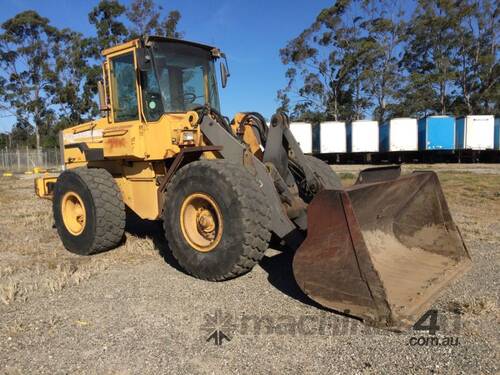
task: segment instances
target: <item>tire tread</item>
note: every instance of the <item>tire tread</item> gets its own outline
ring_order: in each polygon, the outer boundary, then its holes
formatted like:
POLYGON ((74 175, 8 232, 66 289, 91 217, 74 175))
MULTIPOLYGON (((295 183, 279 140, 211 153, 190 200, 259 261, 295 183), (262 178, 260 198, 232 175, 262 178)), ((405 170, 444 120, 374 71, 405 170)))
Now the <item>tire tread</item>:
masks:
MULTIPOLYGON (((243 225, 242 231, 243 235, 242 251, 237 262, 236 261, 231 270, 225 274, 214 277, 203 278, 212 281, 221 281, 237 277, 250 271, 262 258, 267 248, 272 233, 269 231, 271 219, 270 209, 263 194, 256 181, 243 166, 226 160, 203 160, 190 163, 185 166, 175 174, 170 183, 170 188, 175 189, 176 182, 181 179, 184 174, 190 173, 190 170, 194 168, 205 168, 215 175, 219 178, 225 180, 228 186, 231 186, 233 196, 239 198, 241 203, 243 216, 240 218, 243 225)), ((177 259, 182 267, 186 268, 181 259, 177 259)), ((164 228, 167 232, 166 223, 168 222, 164 219, 164 228)), ((168 186, 166 200, 169 199, 168 186)), ((165 211, 164 215, 170 214, 165 211)))
POLYGON ((96 214, 96 230, 93 242, 88 251, 89 255, 111 249, 115 247, 121 242, 125 228, 125 208, 120 191, 112 176, 107 170, 99 168, 90 168, 83 167, 70 170, 77 174, 85 183, 92 196, 96 214))

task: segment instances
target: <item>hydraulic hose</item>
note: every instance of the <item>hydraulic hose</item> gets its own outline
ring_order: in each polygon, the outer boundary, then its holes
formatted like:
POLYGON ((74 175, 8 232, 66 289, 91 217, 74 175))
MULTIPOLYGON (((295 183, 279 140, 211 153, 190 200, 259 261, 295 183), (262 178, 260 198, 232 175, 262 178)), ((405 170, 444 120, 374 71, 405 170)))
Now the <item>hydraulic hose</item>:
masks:
POLYGON ((218 111, 208 106, 199 106, 192 109, 193 110, 197 112, 201 112, 201 114, 199 122, 201 122, 204 116, 208 114, 211 114, 220 125, 227 131, 232 135, 233 135, 233 133, 229 123, 226 119, 226 117, 222 116, 218 111))
POLYGON ((245 123, 251 119, 255 120, 250 123, 252 127, 256 129, 259 134, 260 139, 263 146, 265 147, 267 139, 268 132, 268 128, 266 122, 264 118, 260 113, 256 112, 247 112, 240 122, 240 126, 244 126, 245 123))

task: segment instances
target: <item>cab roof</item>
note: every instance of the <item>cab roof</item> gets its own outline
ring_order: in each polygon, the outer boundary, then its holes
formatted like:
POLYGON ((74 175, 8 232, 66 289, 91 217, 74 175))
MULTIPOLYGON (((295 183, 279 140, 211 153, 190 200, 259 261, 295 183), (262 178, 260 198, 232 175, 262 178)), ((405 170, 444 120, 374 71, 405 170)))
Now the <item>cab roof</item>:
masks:
POLYGON ((144 45, 146 46, 151 43, 158 42, 162 42, 177 43, 184 44, 200 48, 210 51, 216 49, 215 47, 208 45, 190 41, 174 38, 158 36, 148 36, 141 38, 137 38, 132 40, 103 50, 101 53, 104 56, 126 49, 133 47, 137 48, 144 45))
POLYGON ((144 42, 146 45, 150 42, 163 42, 178 43, 185 44, 204 49, 211 51, 212 50, 216 47, 191 41, 174 38, 165 37, 159 36, 149 36, 144 38, 144 42))

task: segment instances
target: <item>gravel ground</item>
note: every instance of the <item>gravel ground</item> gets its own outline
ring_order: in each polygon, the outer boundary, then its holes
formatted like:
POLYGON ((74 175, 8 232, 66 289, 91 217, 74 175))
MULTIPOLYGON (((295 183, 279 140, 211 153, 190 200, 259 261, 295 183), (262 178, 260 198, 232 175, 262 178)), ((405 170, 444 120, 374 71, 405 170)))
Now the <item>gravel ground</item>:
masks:
MULTIPOLYGON (((229 282, 214 283, 197 280, 183 273, 171 257, 156 223, 135 223, 122 247, 90 258, 70 254, 63 249, 52 226, 50 202, 33 197, 32 179, 0 178, 0 299, 0 374, 65 373, 105 374, 210 373, 464 373, 498 374, 498 325, 500 318, 498 306, 498 269, 500 234, 498 215, 500 208, 500 168, 480 167, 489 170, 479 175, 470 172, 431 166, 438 171, 454 217, 461 230, 473 260, 473 269, 446 290, 433 307, 437 310, 440 329, 436 335, 442 345, 432 346, 432 336, 423 330, 397 333, 368 328, 357 320, 323 310, 306 298, 297 287, 291 273, 291 255, 270 249, 261 263, 249 274, 229 282)), ((346 184, 357 169, 341 169, 346 184)))

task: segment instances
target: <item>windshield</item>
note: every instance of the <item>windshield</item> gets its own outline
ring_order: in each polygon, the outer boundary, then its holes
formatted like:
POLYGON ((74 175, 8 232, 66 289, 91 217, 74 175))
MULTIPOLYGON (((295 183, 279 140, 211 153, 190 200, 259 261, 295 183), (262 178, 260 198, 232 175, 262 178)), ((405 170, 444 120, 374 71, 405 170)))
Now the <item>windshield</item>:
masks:
POLYGON ((206 104, 219 111, 219 101, 215 76, 214 62, 210 51, 197 47, 180 43, 159 42, 152 45, 154 69, 149 71, 142 83, 144 94, 145 113, 149 120, 154 120, 166 112, 185 112, 206 104))

